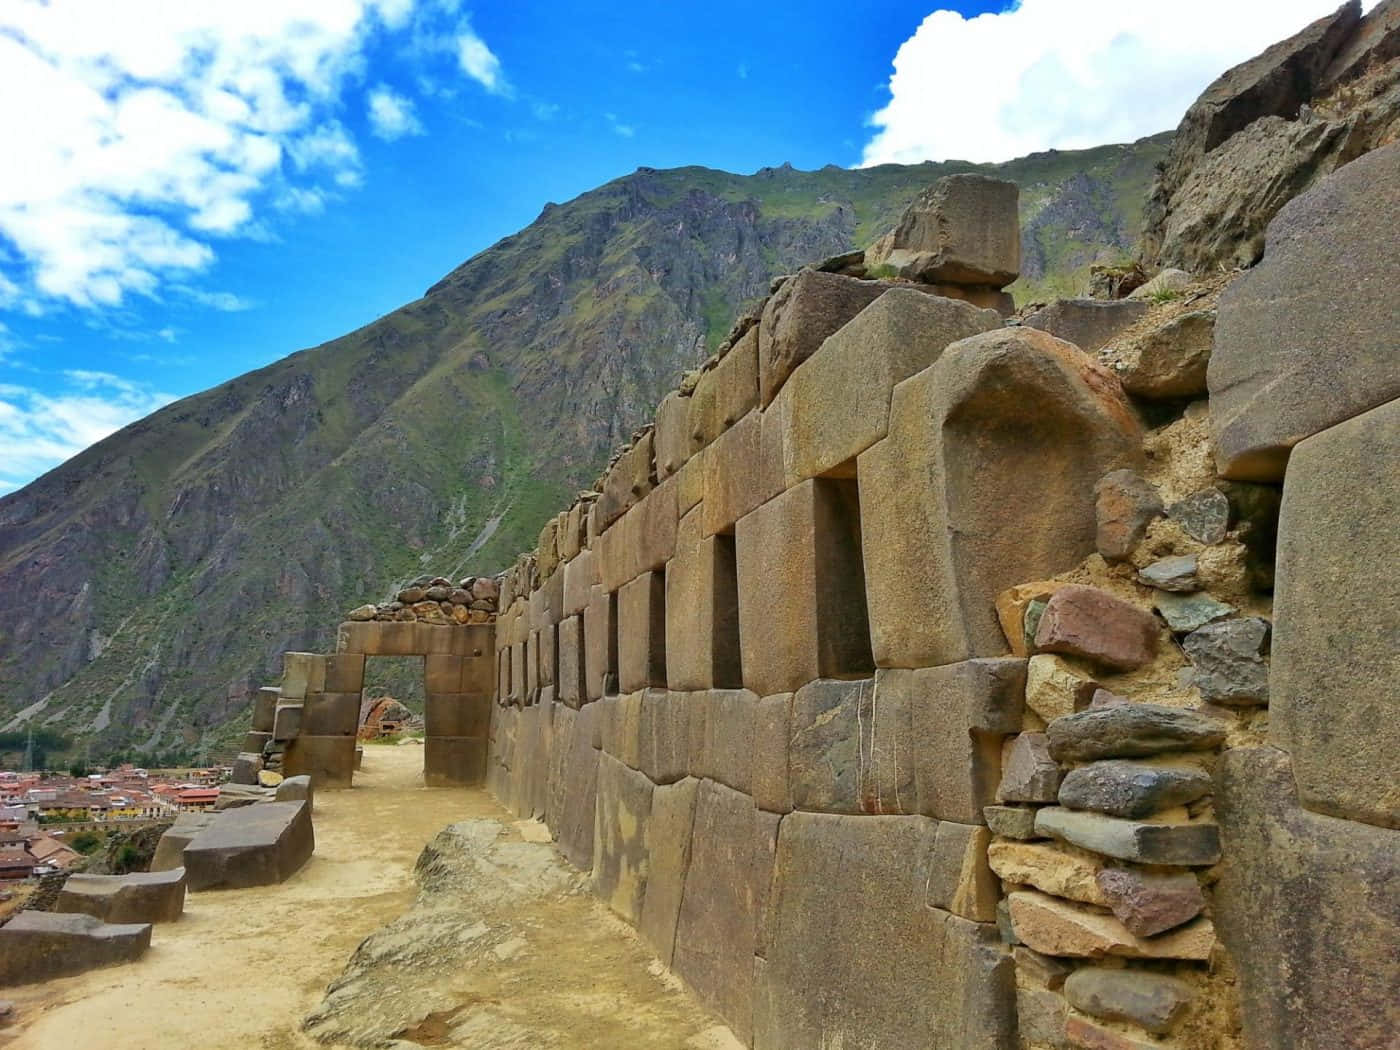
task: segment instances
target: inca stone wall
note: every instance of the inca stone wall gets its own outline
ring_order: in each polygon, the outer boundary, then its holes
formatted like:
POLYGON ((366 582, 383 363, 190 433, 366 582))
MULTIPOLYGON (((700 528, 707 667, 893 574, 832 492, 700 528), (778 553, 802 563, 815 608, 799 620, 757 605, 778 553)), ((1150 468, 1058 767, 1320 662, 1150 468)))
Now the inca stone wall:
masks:
POLYGON ((1363 1048, 1393 1047, 1400 982, 1400 739, 1396 739, 1400 411, 1393 297, 1395 250, 1365 210, 1396 214, 1400 145, 1346 167, 1277 217, 1262 266, 1240 279, 1175 277, 1134 300, 1058 304, 1022 325, 982 306, 1015 274, 1015 192, 983 179, 938 186, 875 248, 779 280, 700 372, 686 377, 595 487, 551 522, 502 580, 487 784, 516 814, 544 819, 566 858, 592 875, 598 895, 749 1045, 764 1048, 1363 1048), (1292 231, 1314 229, 1319 209, 1354 241, 1334 252, 1292 231), (1335 286, 1349 308, 1338 318, 1303 293, 1335 286))

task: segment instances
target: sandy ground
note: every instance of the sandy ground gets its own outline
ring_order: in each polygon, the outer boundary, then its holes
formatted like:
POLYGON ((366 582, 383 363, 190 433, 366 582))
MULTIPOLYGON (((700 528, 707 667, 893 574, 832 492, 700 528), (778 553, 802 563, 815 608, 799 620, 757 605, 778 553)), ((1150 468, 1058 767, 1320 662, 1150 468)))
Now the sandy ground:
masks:
MULTIPOLYGON (((448 823, 481 818, 502 824, 501 840, 517 842, 537 828, 516 824, 483 790, 423 788, 421 747, 368 747, 355 790, 324 793, 316 799, 314 856, 298 874, 280 886, 191 894, 181 921, 156 927, 150 952, 139 962, 38 985, 2 991, 17 1009, 10 1028, 0 1032, 4 1050, 251 1050, 307 1050, 320 1045, 301 1032, 302 1019, 315 1008, 359 944, 370 934, 409 910, 417 893, 412 869, 425 844, 448 823)), ((531 1016, 528 994, 511 1012, 512 1046, 707 1048, 733 1045, 728 1037, 660 967, 631 932, 587 894, 552 903, 547 921, 557 937, 576 938, 594 963, 562 971, 549 952, 520 954, 509 967, 525 987, 538 982, 605 1002, 620 1026, 611 1039, 606 1017, 584 1037, 559 1036, 556 1017, 531 1016), (645 1036, 626 1019, 650 1018, 645 1036)), ((399 1045, 459 1045, 452 1034, 439 1030, 401 1032, 399 1045)), ((525 935, 538 917, 505 914, 505 922, 518 921, 525 935)), ((477 1029, 467 1046, 503 1045, 477 1029)))

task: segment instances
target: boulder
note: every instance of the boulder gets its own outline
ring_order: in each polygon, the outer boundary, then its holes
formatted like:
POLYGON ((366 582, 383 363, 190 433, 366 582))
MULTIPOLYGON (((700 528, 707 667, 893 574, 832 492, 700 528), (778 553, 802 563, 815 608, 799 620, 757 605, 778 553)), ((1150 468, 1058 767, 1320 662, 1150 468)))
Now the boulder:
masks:
POLYGON ((1107 906, 1108 901, 1098 882, 1098 876, 1105 870, 1103 861, 1088 853, 1045 842, 995 842, 988 849, 988 863, 992 871, 1007 884, 1031 886, 1054 896, 1102 907, 1107 906))
POLYGON ((1170 505, 1167 509, 1167 515, 1181 526, 1190 537, 1203 544, 1212 545, 1222 542, 1225 538, 1230 522, 1231 509, 1228 497, 1217 488, 1211 487, 1193 493, 1184 499, 1170 505))
POLYGON ((1001 781, 997 791, 997 801, 1002 802, 1055 802, 1063 774, 1049 752, 1048 739, 1043 733, 1022 733, 1008 739, 1003 749, 1001 781))
POLYGON ((1192 285, 1192 276, 1185 271, 1176 268, 1168 267, 1149 280, 1135 288, 1124 297, 1131 299, 1152 301, 1159 298, 1178 296, 1186 291, 1192 285))
POLYGON ((1143 540, 1151 523, 1164 512, 1163 503, 1155 487, 1134 471, 1124 469, 1107 473, 1095 484, 1096 548, 1105 559, 1111 561, 1126 561, 1143 540))
POLYGON ((302 801, 306 802, 308 810, 313 809, 313 789, 311 777, 308 775, 286 776, 277 786, 275 792, 275 802, 289 802, 302 801))
POLYGON ((1015 1015, 1012 962, 992 925, 965 920, 926 903, 937 822, 921 817, 843 816, 795 812, 782 819, 770 901, 769 943, 754 998, 754 1045, 780 1050, 809 1050, 817 1046, 874 1047, 1003 1047, 1014 1043, 1015 1015))
POLYGON ((1094 483, 1112 469, 1142 465, 1141 431, 1115 379, 1075 347, 1033 329, 1013 328, 985 333, 950 345, 933 365, 895 387, 887 437, 859 455, 861 534, 874 656, 878 667, 936 666, 1006 652, 1007 644, 996 613, 995 598, 1009 587, 1066 571, 1095 549, 1094 483))
POLYGON ((1400 829, 1400 720, 1393 715, 1396 683, 1400 678, 1396 641, 1400 633, 1400 488, 1400 400, 1367 413, 1300 444, 1290 465, 1279 526, 1273 655, 1269 681, 1271 738, 1292 754, 1299 796, 1308 810, 1400 829))
POLYGON ((122 875, 73 874, 65 882, 53 909, 60 913, 84 913, 107 923, 151 923, 178 920, 183 912, 185 896, 185 869, 177 867, 169 870, 133 873, 122 875))
POLYGON ((183 851, 188 888, 193 891, 220 888, 242 888, 283 882, 298 871, 314 852, 314 837, 309 806, 304 802, 273 802, 228 811, 219 815, 189 841, 183 851))
POLYGON ((1209 750, 1224 742, 1226 731, 1221 723, 1192 710, 1145 703, 1121 702, 1097 707, 1053 720, 1046 729, 1052 755, 1060 762, 1087 761, 1103 758, 1144 757, 1164 752, 1209 750))
POLYGON ((1209 376, 1212 426, 1218 470, 1225 478, 1278 482, 1297 442, 1400 396, 1400 360, 1394 353, 1392 333, 1400 323, 1400 307, 1394 297, 1375 291, 1400 285, 1400 257, 1394 251, 1387 225, 1376 217, 1400 211, 1400 146, 1400 142, 1363 156, 1287 205, 1270 225, 1265 261, 1222 294, 1209 376))
POLYGON ((1395 991, 1400 985, 1400 952, 1395 951, 1400 920, 1400 831, 1310 813, 1299 807, 1288 755, 1270 748, 1238 748, 1224 753, 1217 808, 1228 847, 1215 889, 1213 909, 1223 941, 1235 962, 1243 1019, 1243 1045, 1248 1050, 1289 1047, 1295 1050, 1331 1050, 1341 1044, 1357 1050, 1384 1050, 1393 1045, 1400 1017, 1395 991))
POLYGON ((1139 868, 1105 868, 1096 875, 1103 901, 1131 933, 1143 937, 1151 937, 1189 922, 1205 909, 1205 900, 1198 879, 1190 872, 1155 873, 1139 868))
POLYGON ((21 911, 0 928, 0 986, 34 983, 85 972, 95 968, 138 960, 150 946, 151 924, 107 924, 90 915, 29 911, 21 911))
POLYGON ((1237 611, 1234 606, 1219 601, 1204 593, 1182 594, 1163 592, 1153 596, 1153 607, 1160 613, 1170 629, 1177 634, 1190 633, 1207 625, 1234 615, 1237 611))
POLYGON ((1097 352, 1147 315, 1151 309, 1150 303, 1130 300, 1069 299, 1056 301, 1032 314, 1023 322, 1026 326, 1044 331, 1075 346, 1088 353, 1097 352))
POLYGON ((1267 705, 1269 697, 1269 642, 1271 627, 1268 621, 1257 617, 1246 617, 1208 624, 1189 634, 1181 644, 1192 664, 1192 681, 1206 701, 1233 706, 1267 705))
POLYGON ((1207 393, 1207 371, 1212 351, 1216 313, 1213 309, 1182 314, 1154 329, 1115 343, 1106 354, 1106 360, 1129 394, 1148 399, 1171 399, 1202 396, 1207 393))
POLYGON ((1192 986, 1176 978, 1139 970, 1110 969, 1088 965, 1075 970, 1065 981, 1064 993, 1071 1006, 1091 1016, 1112 1021, 1126 1021, 1139 1025, 1155 1035, 1163 1036, 1171 1034, 1183 1019, 1193 995, 1192 986))
POLYGON ((910 204, 894 229, 875 242, 864 254, 868 272, 885 266, 901 277, 929 284, 947 283, 1000 289, 1016 280, 1020 266, 1019 190, 1015 183, 975 174, 961 174, 943 177, 910 204))
POLYGON ((1048 723, 1087 708, 1094 694, 1099 689, 1097 682, 1087 673, 1058 655, 1046 653, 1033 655, 1027 662, 1025 699, 1027 707, 1048 723))
POLYGON ((1059 787, 1058 799, 1061 805, 1074 809, 1090 810, 1121 818, 1140 819, 1166 809, 1194 802, 1212 791, 1212 778, 1200 767, 1176 765, 1156 765, 1124 760, 1109 760, 1090 763, 1070 770, 1059 787))
POLYGON ((1114 670, 1126 671, 1142 667, 1155 657, 1160 629, 1151 615, 1095 587, 1072 585, 1057 590, 1050 598, 1037 626, 1035 645, 1038 650, 1080 656, 1114 670))
POLYGON ((1358 27, 1361 17, 1360 0, 1349 0, 1335 12, 1314 22, 1292 37, 1275 44, 1261 54, 1227 71, 1214 81, 1190 107, 1180 123, 1152 191, 1147 211, 1144 255, 1147 263, 1193 269, 1169 251, 1163 251, 1164 227, 1182 185, 1208 154, 1260 119, 1272 116, 1293 120, 1303 105, 1310 101, 1327 68, 1358 27))
POLYGON ((1158 865, 1209 866, 1220 859, 1220 839, 1218 826, 1208 822, 1180 823, 1156 823, 1127 820, 1090 812, 1080 812, 1058 807, 1047 807, 1036 812, 1036 830, 1041 833, 1097 853, 1131 862, 1158 865))
POLYGON ((811 270, 804 270, 783 284, 764 306, 757 346, 761 406, 767 408, 795 369, 815 353, 824 340, 889 289, 890 285, 811 270))
POLYGON ((1138 571, 1138 582, 1155 589, 1177 593, 1189 593, 1200 589, 1200 583, 1197 578, 1198 560, 1196 554, 1172 556, 1154 561, 1138 571))
POLYGON ((1217 940, 1211 921, 1202 918, 1180 929, 1150 939, 1134 936, 1117 919, 1086 907, 1034 891, 1015 891, 1008 896, 1010 918, 1016 936, 1027 946, 1046 955, 1076 958, 1103 958, 1111 956, 1146 959, 1208 960, 1217 940))

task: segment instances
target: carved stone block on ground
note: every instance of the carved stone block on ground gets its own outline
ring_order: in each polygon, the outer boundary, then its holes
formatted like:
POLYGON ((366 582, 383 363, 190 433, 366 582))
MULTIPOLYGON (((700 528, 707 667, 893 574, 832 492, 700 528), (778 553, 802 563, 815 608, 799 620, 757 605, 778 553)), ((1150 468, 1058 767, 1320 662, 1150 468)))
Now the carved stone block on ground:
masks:
POLYGON ((115 875, 74 874, 67 879, 54 906, 54 911, 62 913, 83 913, 108 923, 152 923, 178 920, 183 912, 185 896, 185 872, 182 867, 169 870, 115 875))
POLYGON ((99 967, 137 960, 150 947, 151 924, 106 924, 89 915, 22 911, 0 929, 0 986, 26 984, 84 972, 99 967))
POLYGON ((304 802, 274 802, 225 811, 190 840, 183 852, 188 888, 193 891, 220 888, 239 888, 280 883, 294 875, 311 856, 315 845, 309 806, 304 802))

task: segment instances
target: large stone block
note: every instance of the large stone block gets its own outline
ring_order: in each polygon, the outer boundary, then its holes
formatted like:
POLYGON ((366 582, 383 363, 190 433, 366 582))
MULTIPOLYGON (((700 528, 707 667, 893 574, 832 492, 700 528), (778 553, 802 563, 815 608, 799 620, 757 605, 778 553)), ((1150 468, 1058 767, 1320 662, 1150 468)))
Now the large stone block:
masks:
POLYGON ((677 513, 681 518, 702 501, 704 485, 706 449, 694 453, 676 474, 677 498, 677 513))
POLYGON ((566 753, 562 759, 563 778, 562 799, 557 823, 552 826, 560 850, 568 861, 580 870, 590 871, 593 865, 596 813, 597 784, 600 753, 593 745, 592 738, 599 709, 597 704, 591 704, 576 713, 570 738, 555 745, 566 747, 566 753))
POLYGON ((655 486, 655 475, 653 456, 654 431, 648 430, 625 451, 610 468, 604 480, 603 490, 594 508, 600 531, 605 530, 655 486))
POLYGON ((844 480, 812 479, 786 491, 740 520, 735 528, 742 672, 745 686, 761 696, 790 692, 817 678, 849 676, 873 670, 865 602, 865 581, 861 556, 861 515, 853 483, 844 480))
POLYGON ((760 809, 780 814, 790 812, 794 807, 790 775, 789 755, 792 723, 793 693, 758 699, 754 711, 752 737, 753 747, 750 774, 750 790, 756 804, 760 809))
POLYGON ((966 921, 926 904, 937 823, 922 817, 839 816, 796 812, 782 818, 769 907, 767 963, 755 998, 754 1045, 769 1050, 805 1050, 826 1045, 869 1050, 888 1047, 1009 1048, 1015 1045, 1014 975, 1011 959, 992 925, 966 921))
POLYGON ((1354 1050, 1387 1050, 1400 1027, 1400 1005, 1394 991, 1400 987, 1400 832, 1310 813, 1298 807, 1288 756, 1271 748, 1226 750, 1216 800, 1226 848, 1215 893, 1214 915, 1221 935, 1238 968, 1246 1050, 1326 1050, 1343 1045, 1354 1050))
POLYGON ((689 694, 658 689, 648 689, 641 693, 637 735, 638 759, 637 768, 656 784, 669 784, 686 777, 689 770, 689 694))
POLYGON ((583 617, 574 615, 565 618, 560 624, 558 630, 558 673, 557 694, 560 701, 572 707, 579 707, 585 702, 589 694, 585 680, 585 625, 583 617))
POLYGON ((456 737, 486 737, 488 729, 491 707, 489 696, 482 694, 453 693, 427 693, 423 715, 427 736, 456 737))
POLYGON ((792 483, 843 469, 853 477, 856 456, 887 434, 891 395, 895 385, 932 364, 950 343, 1002 326, 1000 314, 910 288, 894 288, 874 301, 828 339, 789 380, 790 402, 784 439, 789 473, 784 482, 792 483))
POLYGON ((648 571, 622 587, 618 593, 618 650, 620 691, 627 693, 653 686, 665 688, 666 684, 666 634, 665 573, 648 571))
POLYGON ((297 872, 313 853, 315 844, 309 805, 305 802, 273 802, 228 810, 222 813, 184 847, 183 853, 188 888, 193 891, 220 888, 242 888, 283 882, 297 872))
POLYGON ((596 819, 593 855, 594 890, 612 910, 634 926, 639 922, 645 897, 649 866, 648 831, 654 785, 641 773, 631 769, 604 752, 598 758, 596 819))
POLYGON ((667 480, 648 493, 626 516, 622 523, 625 541, 632 549, 632 576, 644 571, 661 569, 674 555, 678 521, 676 497, 679 482, 667 480))
POLYGON ((83 913, 108 923, 152 923, 178 920, 183 912, 185 897, 185 872, 182 866, 170 870, 133 873, 122 875, 73 874, 66 880, 53 909, 60 913, 83 913))
POLYGON ((365 663, 365 655, 360 653, 337 653, 324 657, 325 665, 324 691, 330 693, 358 693, 363 691, 365 663))
POLYGON ((570 616, 582 613, 587 607, 592 587, 600 583, 594 550, 583 550, 573 559, 565 564, 563 571, 564 587, 562 610, 563 615, 570 616))
POLYGON ((179 814, 173 824, 162 835, 158 842, 149 870, 153 872, 161 872, 183 867, 183 851, 190 841, 213 822, 217 815, 210 812, 188 812, 179 814))
POLYGON ((664 965, 672 967, 678 923, 691 857, 693 823, 700 780, 687 778, 673 784, 656 787, 653 792, 649 826, 649 868, 646 889, 638 929, 664 965))
POLYGON ((840 813, 900 814, 914 812, 917 802, 907 689, 882 690, 880 679, 815 681, 797 690, 792 702, 788 756, 790 789, 796 809, 840 813))
POLYGON ((30 911, 21 911, 0 929, 0 986, 27 984, 85 972, 92 969, 139 959, 150 946, 151 924, 107 924, 89 915, 30 911))
POLYGON ((758 360, 759 326, 752 326, 712 369, 707 369, 700 377, 689 410, 690 447, 694 451, 707 446, 758 404, 758 360))
POLYGON ((755 409, 718 437, 708 450, 703 503, 704 535, 731 532, 739 519, 781 491, 781 486, 776 482, 782 471, 766 462, 763 440, 763 413, 755 409))
POLYGON ((756 810, 750 797, 705 779, 700 785, 695 810, 690 865, 678 918, 673 967, 705 1004, 716 1011, 746 1045, 751 1040, 753 997, 752 971, 756 940, 757 871, 754 861, 756 810))
POLYGON ((1400 396, 1400 358, 1394 350, 1394 332, 1400 324, 1400 304, 1383 290, 1400 286, 1400 256, 1395 251, 1389 223, 1377 219, 1400 211, 1400 144, 1392 144, 1355 160, 1285 206, 1269 226, 1265 259, 1222 293, 1208 378, 1217 467, 1223 476, 1238 480, 1280 481, 1292 450, 1299 441, 1400 396))
POLYGON ((542 581, 540 587, 530 594, 528 601, 529 616, 526 626, 527 631, 558 623, 563 615, 565 577, 561 572, 555 572, 542 581))
POLYGON ((353 735, 320 736, 302 735, 289 743, 283 757, 283 772, 285 776, 310 775, 317 790, 331 788, 349 788, 352 784, 355 761, 355 739, 353 735))
POLYGON ((1085 352, 1094 353, 1112 342, 1122 333, 1146 316, 1153 309, 1148 302, 1129 300, 1069 299, 1057 301, 1035 312, 1024 321, 1024 325, 1044 331, 1057 338, 1073 344, 1085 352))
POLYGON ((922 193, 907 209, 894 229, 878 240, 864 255, 867 268, 890 267, 900 276, 925 283, 945 283, 1002 288, 1016 280, 1020 265, 1019 190, 1015 183, 970 173, 946 176, 922 193))
POLYGON ((616 694, 618 687, 619 654, 618 649, 618 596, 596 585, 591 591, 589 604, 582 621, 585 647, 584 662, 584 698, 596 700, 607 694, 616 694))
POLYGON ((309 693, 323 691, 325 680, 325 657, 319 654, 300 652, 285 652, 283 658, 283 673, 281 681, 281 695, 284 700, 303 700, 309 693))
POLYGON ((289 741, 298 736, 301 730, 304 707, 303 701, 283 701, 279 703, 275 713, 272 735, 274 740, 282 742, 289 741))
POLYGON ((1400 401, 1393 401, 1299 444, 1293 454, 1284 488, 1275 579, 1273 655, 1269 682, 1271 727, 1275 741, 1291 753, 1300 798, 1305 809, 1400 829, 1400 723, 1395 714, 1396 684, 1400 676, 1400 532, 1400 401))
POLYGON ((337 650, 342 653, 356 653, 368 655, 416 655, 422 653, 417 630, 419 625, 413 622, 359 622, 347 621, 339 626, 337 640, 337 650))
POLYGON ((785 282, 764 306, 758 338, 760 403, 764 408, 769 404, 794 370, 811 356, 828 337, 887 290, 889 285, 810 270, 804 270, 785 282))
POLYGON ((275 712, 281 698, 281 692, 279 687, 261 687, 255 695, 253 710, 252 727, 253 732, 272 733, 275 723, 275 712))
POLYGON ((880 667, 936 666, 1008 651, 994 607, 997 595, 1015 584, 1051 576, 1075 565, 1096 548, 1095 482, 1111 469, 1142 466, 1141 431, 1116 379, 1075 347, 1033 329, 1017 328, 985 333, 950 345, 932 366, 894 388, 888 436, 860 455, 858 465, 864 559, 875 660, 880 667))
POLYGON ((703 536, 703 509, 695 509, 682 518, 677 535, 676 554, 666 570, 666 678, 671 689, 690 690, 737 687, 742 684, 739 643, 737 564, 733 536, 703 536))
POLYGON ((697 727, 701 737, 700 753, 692 756, 691 774, 709 778, 747 795, 751 790, 754 728, 758 710, 758 697, 746 690, 712 690, 690 694, 690 724, 693 740, 697 727))
POLYGON ((361 692, 334 693, 325 692, 310 694, 303 703, 301 721, 301 733, 313 736, 354 736, 358 728, 361 697, 361 692))
POLYGON ((989 658, 915 670, 894 669, 877 671, 876 681, 883 696, 897 699, 895 706, 908 711, 910 735, 905 744, 913 764, 918 813, 964 824, 983 824, 983 808, 993 803, 1001 775, 1002 742, 1007 735, 1021 730, 1026 661, 1013 658, 989 658))
POLYGON ((657 476, 661 481, 679 471, 689 457, 691 450, 691 435, 689 422, 691 397, 672 390, 662 399, 657 409, 654 434, 654 452, 657 476))

